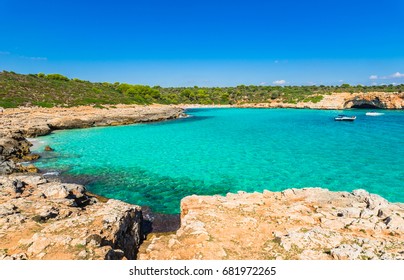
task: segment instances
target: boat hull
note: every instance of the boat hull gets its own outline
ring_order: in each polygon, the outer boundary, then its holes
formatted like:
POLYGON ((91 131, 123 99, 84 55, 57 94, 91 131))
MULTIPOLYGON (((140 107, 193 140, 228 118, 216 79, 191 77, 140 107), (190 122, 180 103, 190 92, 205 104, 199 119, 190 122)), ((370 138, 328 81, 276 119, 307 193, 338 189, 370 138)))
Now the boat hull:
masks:
POLYGON ((351 122, 355 120, 356 118, 356 116, 349 116, 341 115, 334 118, 335 121, 347 121, 351 122))
POLYGON ((343 121, 348 122, 352 122, 356 119, 335 119, 335 121, 343 121))
POLYGON ((379 116, 384 115, 384 113, 372 112, 368 112, 367 111, 366 116, 379 116))

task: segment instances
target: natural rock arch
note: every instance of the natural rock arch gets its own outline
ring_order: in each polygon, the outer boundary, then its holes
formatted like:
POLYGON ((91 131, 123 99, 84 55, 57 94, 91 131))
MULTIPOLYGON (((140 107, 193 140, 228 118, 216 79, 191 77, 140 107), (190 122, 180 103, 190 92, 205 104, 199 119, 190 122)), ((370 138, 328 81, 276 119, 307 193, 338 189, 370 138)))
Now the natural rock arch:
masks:
POLYGON ((376 98, 369 100, 361 98, 356 98, 348 101, 344 103, 344 108, 351 108, 370 109, 381 109, 386 108, 386 104, 381 101, 380 100, 377 96, 376 98))

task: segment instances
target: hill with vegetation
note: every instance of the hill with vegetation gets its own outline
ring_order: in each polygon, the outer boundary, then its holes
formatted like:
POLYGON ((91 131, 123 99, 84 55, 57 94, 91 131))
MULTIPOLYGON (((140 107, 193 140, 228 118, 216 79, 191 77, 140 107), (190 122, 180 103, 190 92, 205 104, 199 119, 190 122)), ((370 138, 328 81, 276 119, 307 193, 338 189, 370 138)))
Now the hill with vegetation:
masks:
POLYGON ((172 87, 164 88, 159 86, 133 85, 118 82, 114 83, 105 82, 101 83, 90 82, 78 79, 71 79, 59 74, 50 74, 46 75, 42 73, 25 75, 4 71, 0 75, 0 107, 9 108, 21 106, 29 106, 52 107, 56 106, 67 107, 86 105, 101 106, 105 104, 150 104, 154 103, 165 104, 223 104, 264 103, 274 101, 296 104, 298 102, 318 102, 322 100, 324 95, 340 92, 348 92, 352 93, 359 92, 396 92, 400 93, 404 91, 404 85, 356 86, 345 84, 338 86, 269 86, 241 85, 234 87, 172 87))

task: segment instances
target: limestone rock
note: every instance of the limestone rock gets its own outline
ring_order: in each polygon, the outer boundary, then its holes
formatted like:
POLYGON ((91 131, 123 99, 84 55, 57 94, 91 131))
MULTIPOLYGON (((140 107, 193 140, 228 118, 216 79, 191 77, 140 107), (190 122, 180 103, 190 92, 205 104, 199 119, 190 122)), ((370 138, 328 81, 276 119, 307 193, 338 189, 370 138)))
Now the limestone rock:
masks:
POLYGON ((26 183, 22 181, 17 179, 11 180, 1 180, 0 178, 0 187, 1 191, 9 192, 14 194, 15 193, 22 193, 25 187, 26 183))
POLYGON ((15 165, 13 161, 0 160, 0 175, 4 175, 13 173, 15 169, 15 165))
POLYGON ((265 103, 255 103, 253 104, 249 103, 236 105, 239 107, 269 108, 300 108, 323 109, 329 109, 338 110, 348 108, 346 109, 364 106, 372 106, 383 109, 400 109, 404 108, 404 93, 373 92, 359 92, 357 93, 341 92, 339 93, 333 93, 329 95, 324 95, 322 100, 316 103, 310 102, 286 103, 276 100, 265 103))
POLYGON ((142 226, 142 214, 141 207, 114 200, 109 200, 105 203, 98 201, 87 194, 83 186, 76 184, 67 184, 56 182, 51 182, 39 176, 17 175, 0 176, 0 235, 0 248, 6 248, 18 255, 11 255, 0 252, 0 259, 15 259, 19 258, 40 259, 135 259, 140 245, 144 237, 142 226))
POLYGON ((44 151, 53 151, 55 150, 48 145, 46 145, 44 149, 44 151))
POLYGON ((358 259, 362 250, 360 246, 356 244, 342 244, 336 248, 331 249, 331 254, 335 259, 342 260, 353 260, 358 259))
POLYGON ((114 248, 118 248, 123 251, 126 258, 129 259, 133 259, 136 257, 138 248, 143 239, 143 233, 141 227, 143 217, 140 207, 131 205, 117 200, 110 199, 105 204, 106 206, 104 211, 99 214, 105 213, 103 220, 103 227, 108 232, 113 232, 115 236, 108 236, 112 243, 114 248))
POLYGON ((224 197, 218 196, 188 196, 181 201, 181 225, 175 234, 155 234, 146 240, 140 249, 139 258, 143 260, 150 259, 345 259, 401 259, 404 246, 403 216, 404 210, 400 205, 390 203, 380 197, 361 190, 356 190, 351 194, 347 192, 332 192, 325 189, 308 188, 306 189, 290 189, 279 193, 275 192, 228 194, 224 197), (254 211, 245 211, 249 207, 254 211))
POLYGON ((38 173, 39 171, 39 169, 32 164, 26 166, 22 165, 18 165, 17 168, 17 169, 19 172, 30 173, 38 173))
POLYGON ((30 125, 24 128, 24 134, 28 137, 35 137, 49 134, 51 132, 51 128, 45 123, 39 123, 31 122, 30 125))
POLYGON ((81 198, 84 196, 85 190, 84 186, 76 184, 63 184, 55 182, 49 182, 51 183, 40 184, 39 188, 45 196, 49 199, 72 199, 81 198))
POLYGON ((4 203, 0 205, 0 218, 3 217, 11 215, 15 214, 13 213, 18 213, 18 209, 14 204, 10 203, 4 203))
POLYGON ((66 187, 65 185, 62 185, 58 183, 56 183, 50 182, 52 183, 47 183, 40 186, 39 188, 48 199, 63 199, 68 197, 70 193, 66 187))
POLYGON ((47 220, 53 218, 57 217, 59 213, 59 209, 53 206, 49 207, 44 207, 39 210, 37 216, 35 216, 37 220, 37 221, 42 222, 47 220))
POLYGON ((37 154, 30 154, 23 156, 23 160, 29 161, 33 161, 38 159, 41 157, 37 154))

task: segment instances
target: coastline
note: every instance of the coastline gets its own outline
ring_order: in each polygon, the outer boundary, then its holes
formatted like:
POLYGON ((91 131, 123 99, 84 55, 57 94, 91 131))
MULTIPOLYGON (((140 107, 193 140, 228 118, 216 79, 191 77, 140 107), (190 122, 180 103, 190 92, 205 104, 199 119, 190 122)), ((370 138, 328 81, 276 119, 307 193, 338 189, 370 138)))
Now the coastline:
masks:
POLYGON ((320 188, 307 188, 303 189, 288 189, 281 192, 268 191, 249 193, 243 192, 229 193, 225 196, 187 196, 181 202, 181 227, 176 233, 161 236, 152 234, 140 248, 138 258, 142 260, 173 260, 177 259, 218 260, 266 260, 270 259, 283 260, 349 260, 404 259, 404 205, 390 203, 378 195, 370 194, 364 190, 355 190, 351 192, 335 192, 320 188))
MULTIPOLYGON (((138 255, 142 259, 164 259, 168 256, 162 253, 163 249, 182 259, 213 259, 240 258, 240 256, 227 253, 223 241, 217 238, 213 252, 208 248, 202 254, 196 245, 213 238, 208 229, 221 227, 217 221, 206 219, 207 212, 219 219, 222 207, 234 209, 235 205, 243 205, 247 208, 241 213, 232 213, 234 220, 239 220, 243 228, 236 237, 239 243, 246 236, 251 234, 251 227, 244 228, 244 221, 259 218, 251 214, 257 212, 248 210, 262 204, 269 192, 264 192, 257 202, 249 198, 258 194, 229 194, 226 198, 208 197, 185 197, 181 204, 181 228, 173 235, 166 235, 162 238, 150 235, 141 249, 141 244, 147 233, 147 220, 143 220, 141 208, 114 200, 103 202, 85 191, 83 186, 61 182, 51 182, 39 176, 27 176, 27 174, 2 175, 0 183, 3 198, 0 211, 0 229, 8 236, 30 223, 33 228, 32 238, 25 241, 18 240, 12 249, 4 253, 0 252, 0 258, 19 258, 40 259, 57 258, 80 259, 109 259, 136 258, 138 249, 143 251, 138 255), (77 229, 81 236, 68 241, 59 242, 58 232, 63 228, 63 221, 78 219, 80 215, 85 231, 77 229), (102 220, 112 208, 118 210, 113 221, 126 220, 129 235, 121 237, 125 240, 115 241, 121 233, 121 225, 100 223, 93 227, 94 212, 103 213, 102 220), (59 256, 54 253, 61 246, 67 246, 72 253, 68 255, 59 256), (31 200, 38 204, 41 211, 30 209, 22 200, 31 200), (176 244, 185 244, 189 244, 189 254, 182 253, 176 244), (113 234, 105 235, 105 227, 118 228, 113 234), (212 213, 200 206, 201 203, 217 209, 212 213), (88 237, 96 234, 95 239, 105 241, 87 241, 88 237), (64 205, 76 207, 75 211, 66 210, 64 205), (42 248, 44 239, 54 240, 42 248), (39 235, 33 232, 38 230, 38 222, 42 228, 39 235), (83 207, 81 200, 92 201, 83 207), (17 248, 27 246, 24 252, 17 248), (218 244, 222 244, 221 249, 216 251, 218 244), (50 195, 48 187, 54 190, 50 195), (30 248, 37 246, 38 250, 30 248), (212 253, 220 251, 219 255, 212 253), (132 221, 137 216, 136 222, 132 221)), ((61 108, 49 109, 6 109, 1 121, 3 125, 0 134, 5 148, 15 145, 18 149, 7 155, 13 162, 28 160, 30 144, 25 136, 34 137, 47 134, 57 129, 83 128, 87 127, 121 125, 139 122, 159 121, 174 118, 183 117, 184 106, 137 106, 119 105, 104 109, 88 107, 68 109, 61 108)), ((315 218, 313 223, 304 224, 311 218, 304 218, 303 212, 295 213, 294 231, 302 233, 309 227, 316 227, 332 229, 338 224, 338 230, 355 220, 365 226, 356 231, 365 230, 364 238, 368 233, 375 237, 374 247, 380 247, 379 241, 393 242, 397 246, 403 248, 404 219, 397 220, 395 216, 404 217, 403 205, 390 203, 377 196, 357 191, 347 205, 356 202, 354 213, 341 217, 331 208, 324 216, 331 215, 334 219, 315 218), (342 217, 350 219, 342 221, 334 221, 342 217), (369 201, 375 201, 375 206, 369 206, 369 201), (375 220, 369 220, 373 216, 379 217, 375 220)), ((289 254, 284 247, 278 253, 284 255, 279 258, 302 259, 311 257, 315 259, 327 258, 358 259, 360 255, 317 254, 310 251, 303 254, 289 254)), ((328 204, 330 200, 318 201, 318 189, 309 190, 306 194, 313 194, 315 198, 309 195, 301 199, 321 207, 328 204)), ((389 251, 384 254, 365 254, 366 258, 402 259, 402 254, 397 251, 389 251)), ((291 192, 287 190, 281 193, 274 193, 276 200, 286 202, 297 198, 286 194, 291 192)), ((276 242, 284 236, 289 235, 288 230, 284 229, 270 238, 276 242)), ((321 188, 330 197, 337 195, 348 196, 347 193, 330 192, 321 188)), ((350 252, 359 249, 336 243, 335 248, 342 246, 350 252)), ((186 108, 208 108, 213 106, 194 105, 186 108)), ((359 242, 356 235, 351 236, 351 244, 359 242)), ((274 217, 280 216, 280 210, 272 209, 274 217)), ((314 205, 305 205, 306 211, 313 210, 314 205)), ((327 233, 321 234, 321 239, 327 240, 327 233)), ((347 237, 346 232, 341 232, 342 236, 347 237)), ((341 213, 349 206, 344 205, 341 213)), ((310 234, 320 234, 309 230, 310 234)), ((300 209, 301 205, 292 205, 300 209)), ((329 246, 327 242, 321 246, 329 246)), ((293 193, 300 192, 293 189, 293 193)))
POLYGON ((176 106, 154 105, 150 106, 128 105, 118 105, 99 108, 87 106, 72 108, 29 108, 5 109, 0 116, 0 239, 0 260, 5 259, 135 259, 140 245, 146 234, 151 231, 150 220, 160 220, 161 227, 178 228, 178 222, 174 220, 166 225, 161 221, 165 219, 164 215, 154 215, 149 210, 112 199, 107 199, 87 192, 83 185, 63 182, 58 177, 47 179, 37 174, 38 170, 32 165, 26 168, 19 163, 34 160, 38 157, 30 153, 31 141, 35 142, 35 137, 48 134, 55 130, 104 126, 111 126, 160 121, 184 117, 183 110, 176 106), (144 214, 149 220, 143 220, 144 214))
POLYGON ((322 97, 324 98, 317 102, 310 102, 312 101, 305 102, 287 103, 276 100, 272 100, 264 103, 244 103, 229 105, 203 105, 181 104, 182 107, 187 109, 198 108, 233 108, 231 107, 240 108, 279 108, 302 109, 327 110, 339 110, 356 108, 400 110, 404 109, 404 93, 371 92, 358 92, 356 93, 344 92, 342 93, 331 93, 322 97))

